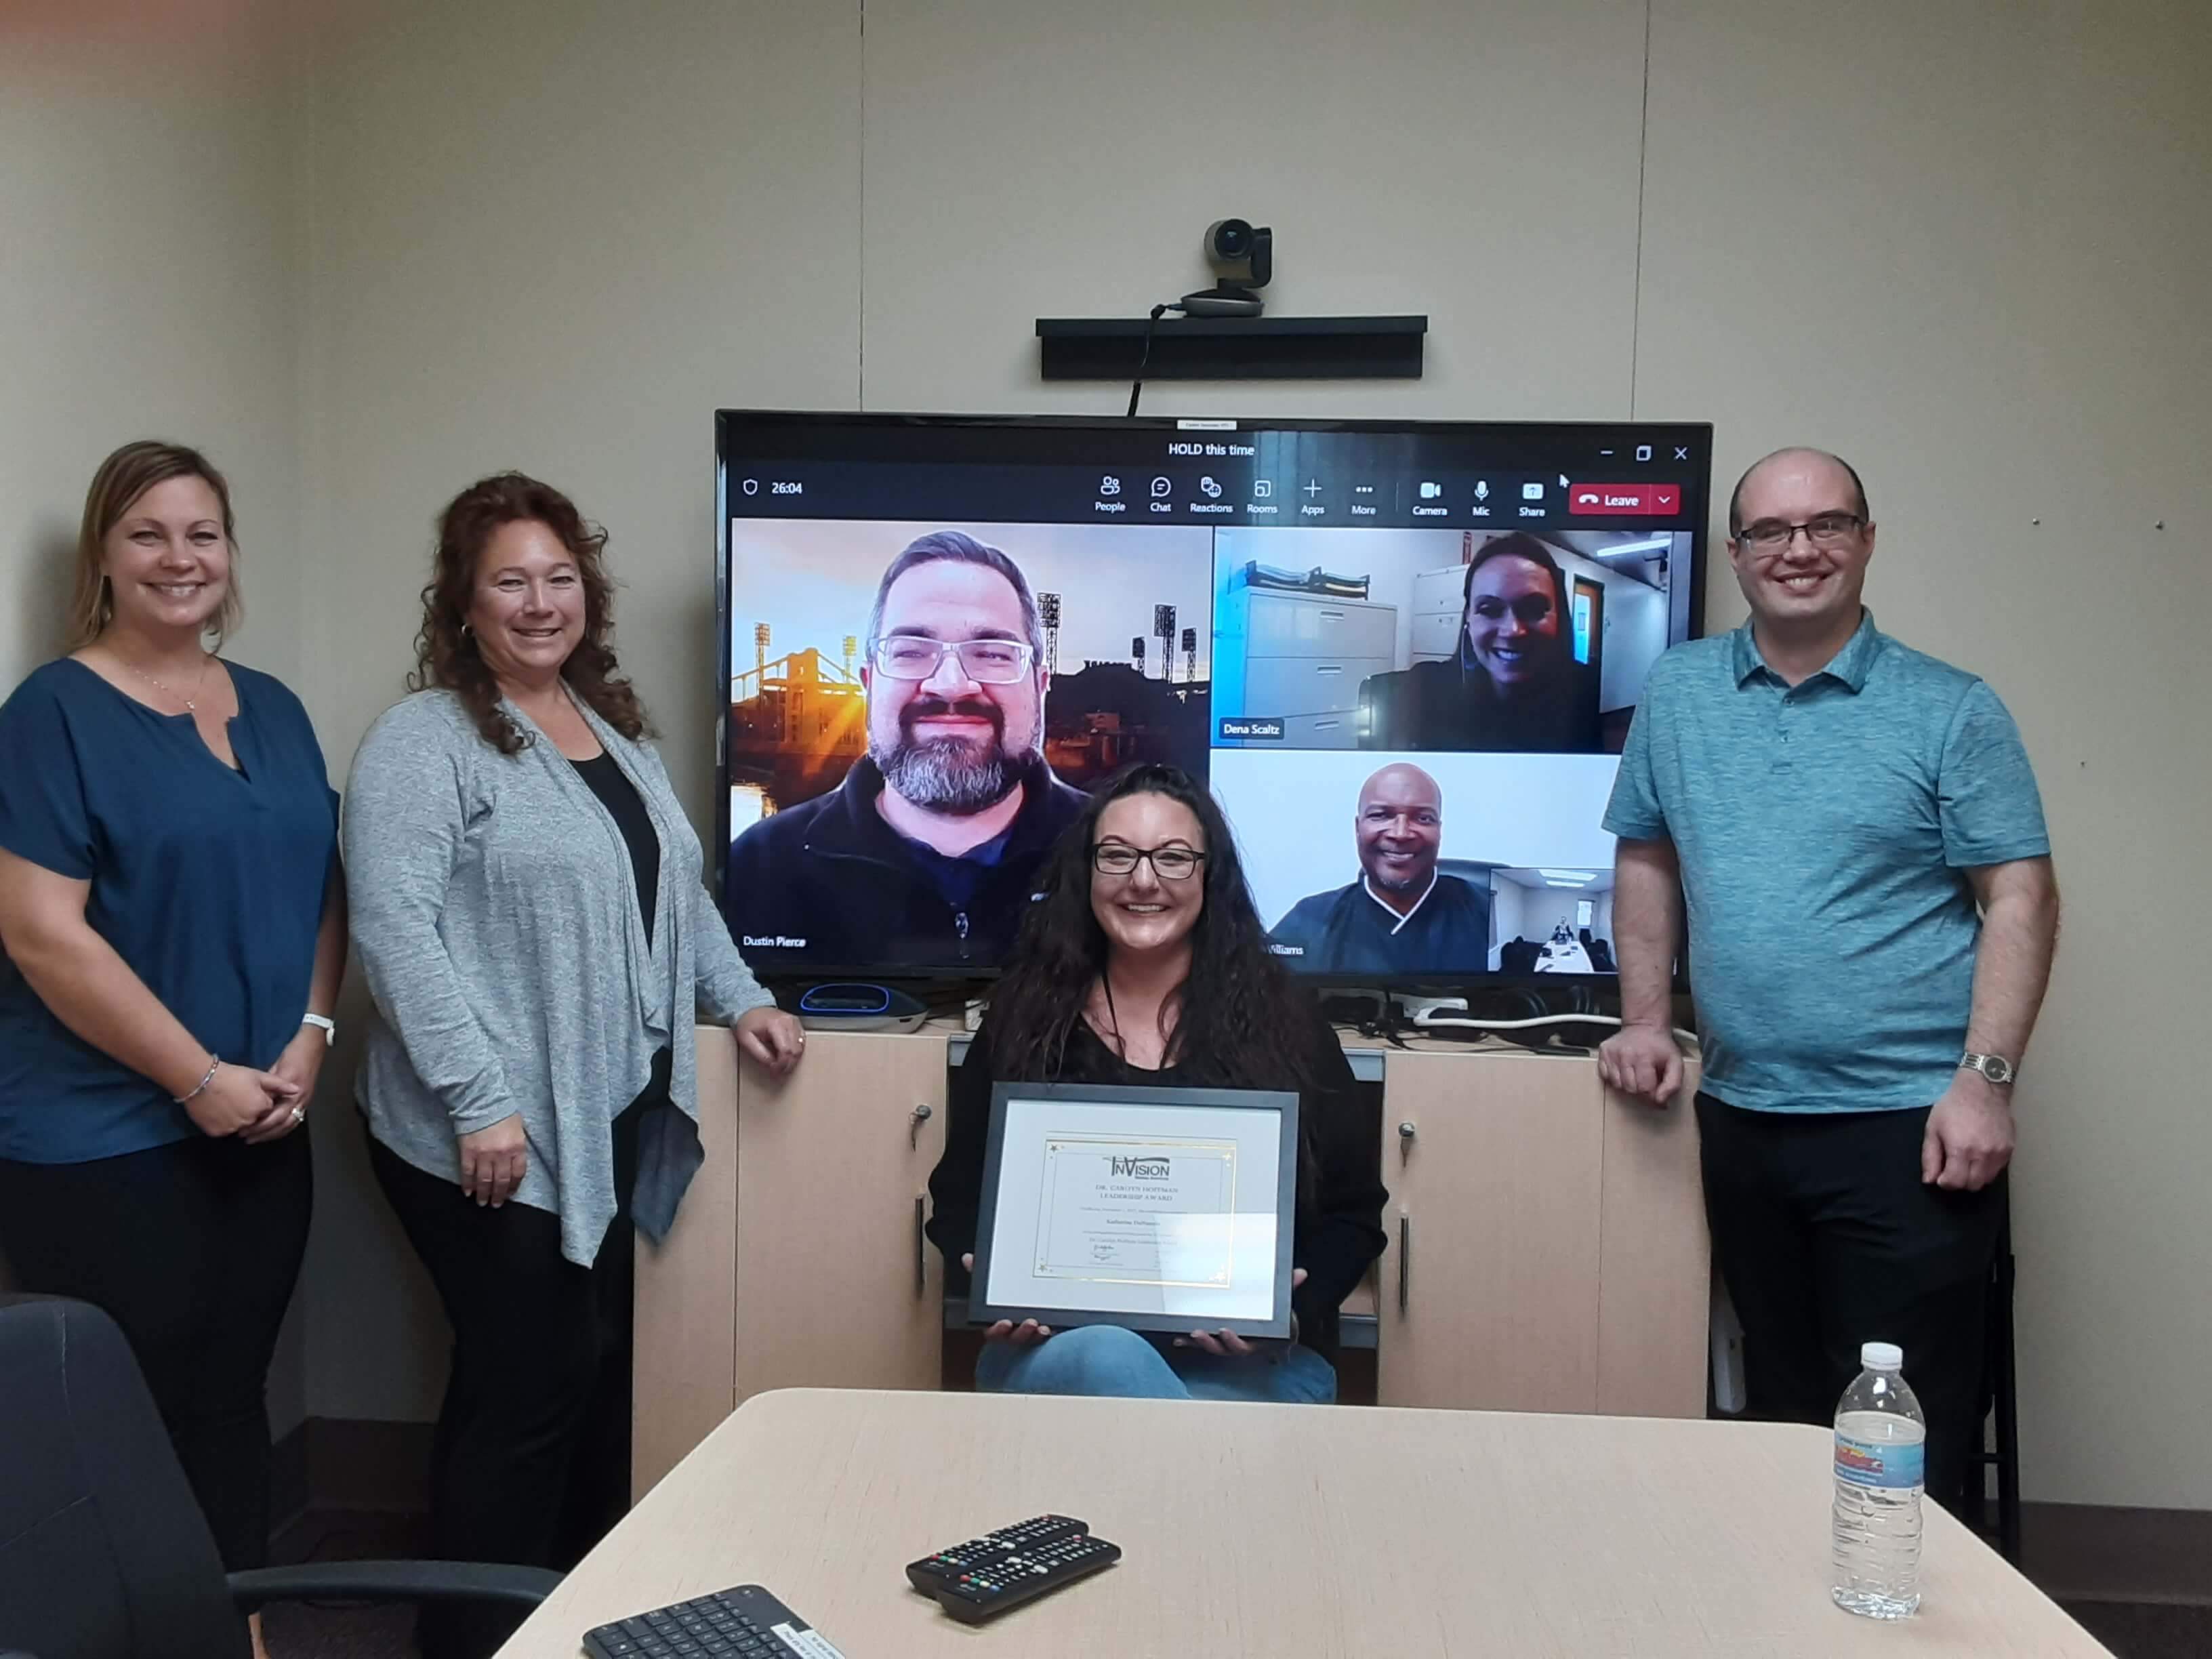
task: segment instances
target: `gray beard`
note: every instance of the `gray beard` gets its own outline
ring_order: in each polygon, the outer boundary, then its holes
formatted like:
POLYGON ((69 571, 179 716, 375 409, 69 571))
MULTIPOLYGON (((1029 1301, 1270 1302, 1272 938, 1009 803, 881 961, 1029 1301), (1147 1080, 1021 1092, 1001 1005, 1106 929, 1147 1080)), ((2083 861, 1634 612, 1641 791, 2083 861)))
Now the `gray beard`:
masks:
POLYGON ((916 806, 956 817, 973 816, 1000 804, 1024 780, 1028 757, 1015 761, 996 738, 981 750, 955 737, 915 742, 902 738, 888 750, 871 745, 871 756, 890 788, 916 806))

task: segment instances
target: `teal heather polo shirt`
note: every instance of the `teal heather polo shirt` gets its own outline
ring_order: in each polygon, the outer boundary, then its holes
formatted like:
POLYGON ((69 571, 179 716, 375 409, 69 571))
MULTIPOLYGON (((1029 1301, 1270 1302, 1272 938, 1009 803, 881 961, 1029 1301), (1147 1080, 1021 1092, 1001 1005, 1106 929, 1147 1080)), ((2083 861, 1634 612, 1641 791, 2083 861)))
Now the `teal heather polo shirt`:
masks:
POLYGON ((1691 975, 1704 1041, 1704 1087, 1725 1103, 1748 1109, 1808 1112, 1906 1109, 1930 1105, 1949 1085, 1964 1046, 1980 917, 1964 871, 2049 853, 2040 797, 2014 721, 1984 681, 1885 636, 1865 613, 1855 635, 1826 667, 1793 689, 1763 663, 1748 623, 1729 635, 1677 645, 1655 664, 1632 726, 1603 826, 1618 837, 1673 841, 1686 899, 1691 975))

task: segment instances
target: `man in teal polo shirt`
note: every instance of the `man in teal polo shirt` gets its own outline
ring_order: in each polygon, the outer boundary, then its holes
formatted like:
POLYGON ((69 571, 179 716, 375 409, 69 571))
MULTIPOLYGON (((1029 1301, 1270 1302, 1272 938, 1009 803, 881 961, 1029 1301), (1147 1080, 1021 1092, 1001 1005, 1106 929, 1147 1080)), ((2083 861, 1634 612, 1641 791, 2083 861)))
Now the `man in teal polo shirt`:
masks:
POLYGON ((1737 631, 1670 649, 1650 672, 1604 821, 1618 841, 1614 915, 1625 1024, 1601 1051, 1601 1072, 1612 1086, 1664 1103, 1682 1081, 1668 1008, 1672 969, 1686 942, 1704 1045, 1700 1157, 1716 1258, 1743 1325, 1749 1407, 1755 1416, 1826 1423, 1869 1340, 1898 1342, 1929 1418, 1928 1490, 1955 1505, 1977 1444, 1986 1285, 2014 1141, 2009 1085, 2039 1009, 2055 944, 2058 903, 2039 796, 2014 722, 1985 683, 1880 634, 1860 598, 1876 533, 1857 474, 1833 455, 1789 448, 1747 471, 1730 503, 1730 559, 1752 616, 1737 631))

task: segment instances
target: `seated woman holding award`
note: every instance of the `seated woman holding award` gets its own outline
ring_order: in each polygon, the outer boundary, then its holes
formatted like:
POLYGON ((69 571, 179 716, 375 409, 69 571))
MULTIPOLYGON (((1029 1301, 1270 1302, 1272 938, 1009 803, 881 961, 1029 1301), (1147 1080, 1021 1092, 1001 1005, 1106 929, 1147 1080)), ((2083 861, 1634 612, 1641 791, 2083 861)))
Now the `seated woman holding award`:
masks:
MULTIPOLYGON (((945 1255, 951 1290, 965 1290, 983 1237, 971 1308, 1001 1307, 1011 1275, 1039 1314, 991 1322, 975 1379, 984 1391, 1326 1403, 1334 1400, 1338 1307, 1384 1246, 1378 1145, 1336 1036, 1310 993, 1293 982, 1270 952, 1227 825, 1206 789, 1176 767, 1144 763, 1104 784, 1048 860, 1014 951, 951 1087, 945 1152, 932 1177, 931 1237, 945 1255), (1287 1200, 1257 1218, 1261 1249, 1243 1249, 1235 1296, 1209 1303, 1192 1254, 1224 1237, 1223 1216, 1116 1214, 1107 1182, 1063 1201, 1057 1194, 1084 1177, 1036 1174, 1035 1147, 1082 1157, 1082 1108, 1052 1121, 1060 1133, 1016 1145, 1011 1085, 1091 1085, 1094 1099, 1127 1090, 1152 1146, 1198 1151, 1192 1167, 1210 1170, 1190 1190, 1239 1191, 1226 1231, 1247 1221, 1255 1190, 1287 1200), (1220 1134, 1201 1141, 1169 1133, 1190 1091, 1273 1091, 1297 1127, 1283 1158, 1254 1157, 1226 1181, 1205 1159, 1231 1157, 1220 1134), (1260 1318, 1174 1324, 1177 1312, 1197 1306, 1255 1312, 1260 1318), (1053 1255, 1070 1237, 1077 1267, 1054 1280, 1053 1255), (993 1235, 994 1216, 1019 1218, 1029 1236, 993 1235), (1054 1206, 1069 1210, 1072 1231, 1045 1237, 1054 1206), (1024 1181, 1023 1201, 1000 1203, 1000 1182, 1024 1181), (1115 1296, 1149 1313, 1117 1318, 1115 1296), (1130 1242, 1149 1225, 1159 1240, 1130 1242)), ((1115 1183, 1158 1206, 1166 1195, 1120 1182, 1155 1173, 1143 1158, 1111 1158, 1115 1183)), ((1268 1097, 1211 1096, 1231 1105, 1268 1097)))

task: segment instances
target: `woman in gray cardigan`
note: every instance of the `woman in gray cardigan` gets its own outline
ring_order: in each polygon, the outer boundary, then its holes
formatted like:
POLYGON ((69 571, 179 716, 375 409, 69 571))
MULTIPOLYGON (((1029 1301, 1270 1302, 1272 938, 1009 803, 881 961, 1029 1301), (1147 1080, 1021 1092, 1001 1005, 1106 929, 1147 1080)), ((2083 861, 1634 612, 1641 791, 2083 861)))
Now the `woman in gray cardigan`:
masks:
MULTIPOLYGON (((381 716, 358 750, 345 802, 343 842, 356 943, 379 1012, 356 1085, 377 1177, 436 1286, 455 1334, 452 1370, 437 1428, 432 1522, 438 1552, 449 1558, 564 1567, 626 1506, 632 1224, 658 1241, 701 1161, 690 1027, 697 1016, 732 1025, 741 1049, 777 1075, 799 1060, 805 1034, 750 975, 703 888, 702 852, 647 736, 646 714, 611 651, 611 587, 602 564, 603 536, 550 486, 507 473, 466 489, 443 514, 410 696, 381 716)), ((443 1613, 422 1621, 425 1659, 489 1653, 514 1620, 484 1626, 443 1613)))

